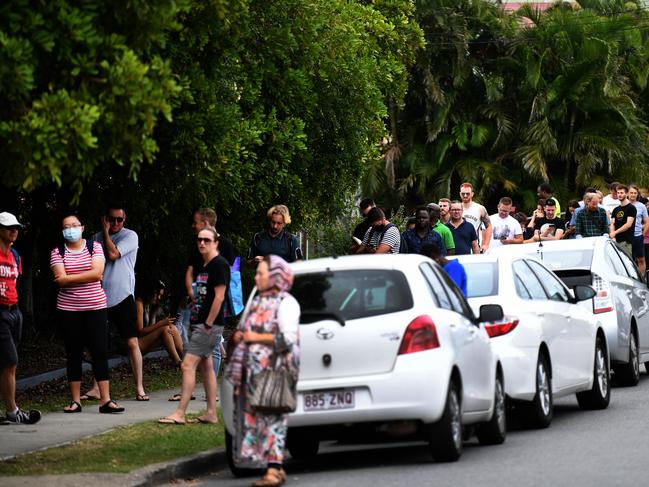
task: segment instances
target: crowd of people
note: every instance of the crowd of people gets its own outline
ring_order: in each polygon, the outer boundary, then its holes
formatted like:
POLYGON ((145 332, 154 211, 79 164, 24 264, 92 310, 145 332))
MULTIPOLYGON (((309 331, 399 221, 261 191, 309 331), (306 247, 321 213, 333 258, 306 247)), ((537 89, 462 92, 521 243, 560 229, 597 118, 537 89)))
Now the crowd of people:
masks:
POLYGON ((416 253, 426 255, 441 263, 461 289, 466 290, 466 276, 461 269, 445 256, 485 253, 498 246, 554 240, 609 235, 634 259, 643 275, 646 269, 645 255, 649 250, 649 217, 647 208, 648 200, 641 196, 639 187, 634 184, 627 185, 616 182, 609 184, 609 193, 605 196, 595 188, 585 188, 582 201, 570 200, 562 215, 560 202, 553 194, 552 186, 544 182, 537 187, 538 204, 530 216, 515 207, 511 198, 507 196, 500 198, 495 213, 490 215, 484 206, 474 200, 474 187, 466 181, 459 186, 459 201, 446 198, 418 208, 408 220, 404 231, 400 232, 398 227, 387 220, 384 211, 377 207, 372 199, 363 199, 358 207, 364 219, 353 231, 354 245, 351 252, 377 254, 416 253))
MULTIPOLYGON (((101 232, 84 239, 84 225, 76 213, 63 214, 61 224, 62 243, 51 250, 50 262, 54 283, 59 287, 56 304, 58 322, 64 338, 70 401, 62 410, 66 413, 82 413, 84 401, 99 401, 100 414, 124 413, 125 408, 111 398, 108 359, 110 328, 115 329, 132 367, 135 401, 150 401, 144 387, 143 355, 156 348, 164 348, 182 373, 180 392, 169 399, 179 404, 168 416, 158 419, 161 424, 186 424, 185 414, 196 384, 196 370, 200 370, 207 402, 207 411, 192 422, 218 423, 217 379, 226 348, 222 335, 227 322, 240 313, 233 307, 232 273, 240 261, 230 239, 216 231, 217 215, 210 207, 194 212, 191 226, 194 235, 184 277, 186 296, 173 316, 162 304, 167 292, 165 283, 150 276, 136 276, 135 266, 139 244, 137 233, 126 227, 126 209, 112 204, 101 219, 101 232), (94 380, 87 392, 81 393, 84 348, 90 353, 94 380)), ((634 259, 644 274, 646 247, 649 243, 649 216, 646 202, 637 186, 612 183, 606 196, 594 188, 585 188, 582 201, 569 201, 564 214, 548 183, 538 186, 538 204, 530 217, 515 208, 511 197, 500 197, 495 213, 490 215, 485 207, 474 200, 474 187, 469 182, 459 185, 459 200, 444 198, 416 209, 402 232, 371 199, 363 199, 358 207, 364 218, 354 231, 352 253, 365 254, 419 253, 438 262, 466 295, 467 275, 453 255, 485 253, 498 246, 561 239, 609 235, 634 259)), ((252 385, 257 374, 272 364, 287 369, 296 376, 299 365, 299 306, 289 293, 293 275, 288 263, 304 259, 298 237, 284 228, 292 221, 285 205, 275 205, 267 211, 267 228, 253 235, 245 260, 255 270, 256 297, 248 304, 231 339, 229 363, 224 376, 234 387, 236 434, 232 436, 235 461, 242 466, 264 468, 266 473, 254 486, 280 485, 287 478, 282 466, 287 428, 287 414, 262 412, 251 406, 252 385)), ((4 212, 0 214, 0 392, 7 408, 3 423, 34 424, 41 419, 40 411, 20 409, 15 401, 15 381, 22 317, 18 304, 22 267, 20 256, 13 247, 23 226, 14 215, 4 212)))

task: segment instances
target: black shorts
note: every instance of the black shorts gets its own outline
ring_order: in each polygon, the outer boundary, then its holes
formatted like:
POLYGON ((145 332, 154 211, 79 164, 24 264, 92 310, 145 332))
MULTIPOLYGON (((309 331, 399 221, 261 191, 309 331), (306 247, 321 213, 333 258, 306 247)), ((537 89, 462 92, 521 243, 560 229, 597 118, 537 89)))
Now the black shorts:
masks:
POLYGON ((121 338, 126 339, 138 336, 136 325, 136 321, 137 317, 136 312, 136 307, 133 295, 131 295, 118 304, 107 309, 108 322, 116 327, 121 338))
POLYGON ((638 236, 634 236, 632 247, 632 256, 634 259, 641 258, 645 257, 644 237, 642 235, 638 236))
POLYGON ((0 368, 6 368, 17 364, 18 360, 17 347, 21 337, 22 325, 22 314, 17 306, 10 309, 0 307, 0 368))

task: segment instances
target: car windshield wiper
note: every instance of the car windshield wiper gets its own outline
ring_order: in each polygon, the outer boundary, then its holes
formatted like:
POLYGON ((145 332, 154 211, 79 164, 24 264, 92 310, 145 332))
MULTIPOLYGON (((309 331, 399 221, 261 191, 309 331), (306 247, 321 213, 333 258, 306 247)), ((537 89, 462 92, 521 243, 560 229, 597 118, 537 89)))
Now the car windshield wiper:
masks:
POLYGON ((302 311, 300 318, 300 323, 306 324, 310 324, 315 322, 329 319, 337 322, 344 327, 346 323, 344 319, 339 315, 337 313, 325 311, 302 311))

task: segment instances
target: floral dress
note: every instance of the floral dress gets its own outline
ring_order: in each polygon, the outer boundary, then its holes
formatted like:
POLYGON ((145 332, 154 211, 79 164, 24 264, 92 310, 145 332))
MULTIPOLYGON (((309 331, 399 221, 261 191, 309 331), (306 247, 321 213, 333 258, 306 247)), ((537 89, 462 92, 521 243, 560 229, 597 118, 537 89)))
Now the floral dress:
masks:
POLYGON ((243 345, 243 357, 239 385, 235 385, 234 410, 235 434, 233 438, 234 461, 240 468, 264 468, 270 463, 281 464, 283 461, 288 421, 288 414, 271 414, 254 411, 249 404, 248 399, 252 395, 255 375, 265 369, 274 365, 286 368, 297 376, 299 369, 299 341, 298 324, 300 311, 299 304, 291 295, 284 293, 273 295, 257 296, 251 305, 251 311, 243 320, 239 327, 240 331, 251 331, 259 333, 272 333, 275 337, 275 347, 257 343, 243 345))

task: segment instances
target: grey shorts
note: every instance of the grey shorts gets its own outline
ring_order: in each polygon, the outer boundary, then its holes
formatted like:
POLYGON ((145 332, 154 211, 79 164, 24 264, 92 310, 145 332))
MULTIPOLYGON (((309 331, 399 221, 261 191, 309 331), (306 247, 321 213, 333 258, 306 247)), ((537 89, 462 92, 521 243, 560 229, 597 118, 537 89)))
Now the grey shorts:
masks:
POLYGON ((203 324, 193 324, 190 326, 189 341, 187 348, 186 353, 205 358, 211 357, 214 349, 220 342, 223 330, 223 326, 215 326, 209 331, 206 330, 203 324))

